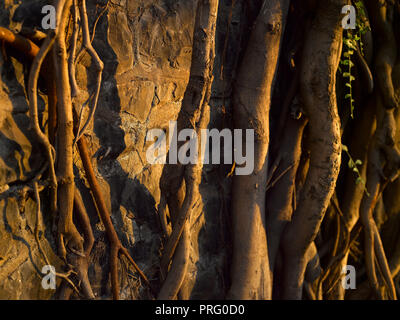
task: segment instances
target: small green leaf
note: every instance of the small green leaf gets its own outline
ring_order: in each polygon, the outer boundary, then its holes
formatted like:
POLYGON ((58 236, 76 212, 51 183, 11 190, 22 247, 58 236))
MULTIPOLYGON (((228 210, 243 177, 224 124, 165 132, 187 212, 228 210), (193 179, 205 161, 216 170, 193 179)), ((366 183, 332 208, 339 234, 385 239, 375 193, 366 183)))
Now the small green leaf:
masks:
MULTIPOLYGON (((344 43, 345 43, 346 46, 352 49, 355 49, 355 46, 352 40, 350 39, 345 39, 344 43)), ((350 53, 348 54, 353 54, 349 52, 352 50, 347 51, 350 53)))
POLYGON ((342 144, 342 147, 343 151, 348 152, 348 147, 346 145, 342 144))

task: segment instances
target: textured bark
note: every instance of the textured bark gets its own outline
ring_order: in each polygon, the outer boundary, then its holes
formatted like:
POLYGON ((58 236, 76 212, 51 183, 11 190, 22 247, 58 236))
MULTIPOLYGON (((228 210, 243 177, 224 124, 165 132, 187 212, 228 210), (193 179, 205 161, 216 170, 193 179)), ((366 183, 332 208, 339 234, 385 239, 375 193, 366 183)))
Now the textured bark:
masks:
MULTIPOLYGON (((117 300, 119 296, 118 269, 118 255, 120 254, 126 257, 131 265, 134 267, 145 284, 152 289, 147 278, 134 261, 125 247, 121 243, 113 225, 109 211, 105 203, 104 198, 101 192, 100 187, 94 172, 85 137, 84 136, 79 139, 78 143, 77 143, 80 155, 89 185, 93 194, 94 201, 98 210, 102 222, 106 230, 107 236, 110 242, 110 271, 112 288, 113 298, 117 300)), ((74 116, 77 116, 76 112, 74 116)))
POLYGON ((307 265, 304 278, 305 284, 305 288, 308 293, 311 300, 322 300, 322 289, 321 291, 322 284, 318 281, 322 274, 322 269, 320 263, 320 259, 317 248, 314 242, 312 242, 308 250, 306 255, 307 265))
MULTIPOLYGON (((82 292, 83 296, 87 299, 93 299, 95 298, 89 279, 88 275, 89 259, 90 255, 94 242, 94 238, 93 233, 88 215, 79 191, 75 187, 74 202, 74 213, 77 221, 78 221, 83 234, 84 240, 84 256, 74 255, 70 258, 72 264, 75 268, 82 292)), ((72 288, 64 282, 63 284, 65 288, 60 290, 60 299, 64 300, 68 300, 72 292, 72 288)))
POLYGON ((283 138, 280 142, 283 146, 278 156, 279 170, 273 176, 280 177, 276 184, 268 191, 267 196, 266 223, 267 229, 268 247, 269 261, 271 268, 272 273, 275 265, 276 256, 278 253, 282 233, 287 223, 291 221, 293 209, 296 205, 293 201, 294 199, 296 173, 300 163, 301 153, 301 144, 303 133, 307 120, 303 118, 296 120, 290 115, 285 125, 286 129, 283 138), (286 173, 283 172, 289 168, 286 173), (279 176, 284 173, 282 177, 279 176))
MULTIPOLYGON (((54 297, 60 299, 126 298, 191 299, 395 299, 400 285, 400 238, 398 234, 400 219, 400 113, 398 109, 400 74, 398 54, 400 3, 390 0, 327 0, 323 1, 255 0, 169 0, 89 1, 73 0, 56 0, 58 28, 41 33, 40 12, 43 1, 0 1, 0 23, 11 30, 0 27, 0 207, 3 214, 0 225, 0 298, 50 298, 52 292, 40 289, 40 270, 28 267, 32 263, 40 269, 42 263, 56 266, 56 276, 63 279, 54 297), (193 129, 202 140, 201 129, 253 129, 255 133, 254 171, 248 176, 235 175, 240 168, 237 162, 233 166, 172 163, 164 166, 146 163, 147 131, 154 128, 164 128, 177 118, 178 130, 193 129), (341 70, 337 68, 342 42, 342 5, 357 5, 357 29, 344 32, 347 49, 341 57, 341 70), (348 264, 356 267, 356 290, 347 290, 342 287, 343 269, 348 264), (141 277, 137 280, 126 266, 125 256, 141 277), (349 147, 341 161, 340 142, 349 147), (146 275, 137 266, 128 249, 134 253, 146 275), (60 238, 58 255, 53 252, 56 238, 60 238), (363 33, 370 20, 372 30, 363 33), (84 202, 79 191, 86 189, 84 202), (144 283, 152 292, 142 290, 144 283)), ((248 139, 241 146, 247 153, 248 139)), ((178 149, 188 141, 178 141, 178 149)))
MULTIPOLYGON (((237 78, 233 109, 234 127, 242 129, 253 129, 255 137, 254 148, 254 170, 252 174, 247 176, 235 176, 233 180, 232 199, 233 231, 233 243, 232 282, 228 297, 232 299, 271 299, 272 285, 268 256, 265 222, 265 203, 268 165, 267 158, 269 143, 269 113, 272 93, 281 44, 281 39, 284 32, 289 3, 285 0, 279 1, 265 1, 255 22, 237 78)), ((246 150, 244 143, 242 150, 246 150)))
MULTIPOLYGON (((387 284, 391 297, 396 298, 395 288, 391 276, 387 261, 373 214, 374 209, 378 200, 381 191, 383 174, 382 163, 382 156, 383 150, 394 150, 398 156, 398 152, 395 148, 391 149, 394 143, 390 143, 390 147, 386 145, 387 141, 394 138, 389 132, 395 131, 393 110, 384 109, 382 104, 378 100, 377 107, 377 129, 374 136, 372 144, 370 146, 367 173, 367 189, 371 195, 364 195, 360 208, 360 218, 364 228, 364 238, 365 254, 367 271, 370 283, 377 296, 382 298, 382 295, 375 268, 375 256, 379 265, 380 269, 387 284)), ((387 166, 396 166, 391 163, 390 159, 387 159, 387 166)), ((400 162, 396 159, 397 164, 400 162)))
MULTIPOLYGON (((187 224, 196 203, 200 197, 199 189, 203 166, 202 159, 198 158, 196 163, 184 166, 180 163, 173 165, 167 164, 164 169, 160 184, 163 200, 167 202, 172 222, 172 231, 166 243, 161 261, 161 273, 166 279, 158 299, 172 299, 178 292, 184 280, 184 274, 187 268, 189 253, 189 242, 190 236, 187 224), (174 258, 170 272, 168 268, 177 246, 181 247, 174 258), (178 199, 178 195, 185 185, 184 198, 178 199), (185 233, 183 238, 181 233, 185 233)), ((209 121, 209 108, 208 104, 211 94, 211 87, 213 79, 213 72, 215 52, 215 35, 219 0, 199 0, 196 15, 193 40, 193 50, 189 81, 182 104, 182 108, 177 121, 177 132, 183 129, 194 129, 198 137, 201 137, 200 130, 207 128, 209 121)), ((201 155, 200 143, 199 145, 197 154, 201 155)), ((180 148, 185 142, 180 142, 177 147, 180 148)))
POLYGON ((340 168, 341 156, 340 120, 338 115, 335 89, 336 81, 336 73, 338 66, 342 47, 341 8, 347 2, 340 0, 332 0, 320 4, 317 14, 307 38, 303 54, 302 71, 300 82, 302 95, 306 114, 309 118, 309 142, 311 154, 310 166, 297 210, 295 211, 291 222, 284 231, 283 247, 284 261, 284 286, 283 299, 301 299, 304 275, 307 261, 305 256, 307 251, 317 234, 335 187, 340 168))
POLYGON ((372 27, 377 36, 376 39, 378 40, 376 57, 375 58, 375 72, 377 80, 377 84, 383 97, 384 108, 391 109, 397 107, 399 104, 398 98, 395 94, 392 76, 392 72, 397 56, 397 49, 395 36, 393 30, 393 23, 394 5, 391 1, 381 0, 367 0, 366 4, 371 16, 372 27))
MULTIPOLYGON (((360 175, 365 183, 355 183, 357 178, 351 170, 345 169, 348 171, 345 178, 343 196, 341 203, 341 210, 343 214, 343 228, 349 237, 359 219, 359 212, 362 199, 367 188, 365 184, 367 180, 366 175, 368 159, 368 148, 376 127, 375 112, 376 97, 372 96, 369 100, 365 102, 366 106, 361 106, 363 110, 362 114, 355 119, 354 129, 351 131, 352 138, 348 146, 351 153, 352 158, 361 160, 362 164, 360 170, 360 175)), ((333 299, 344 300, 345 290, 339 280, 332 295, 333 299)), ((339 273, 347 265, 349 254, 349 250, 346 251, 340 262, 339 273)))
POLYGON ((61 10, 62 13, 58 28, 59 28, 55 44, 54 57, 56 61, 58 79, 57 77, 58 115, 58 152, 57 175, 59 180, 58 197, 58 208, 59 218, 58 229, 60 238, 59 247, 60 253, 62 257, 66 258, 68 248, 79 254, 83 254, 83 240, 76 228, 72 218, 73 217, 74 185, 73 160, 73 149, 72 145, 73 137, 73 118, 71 97, 68 73, 67 56, 65 33, 69 16, 69 12, 72 2, 71 0, 67 0, 63 6, 61 1, 57 10, 61 10))

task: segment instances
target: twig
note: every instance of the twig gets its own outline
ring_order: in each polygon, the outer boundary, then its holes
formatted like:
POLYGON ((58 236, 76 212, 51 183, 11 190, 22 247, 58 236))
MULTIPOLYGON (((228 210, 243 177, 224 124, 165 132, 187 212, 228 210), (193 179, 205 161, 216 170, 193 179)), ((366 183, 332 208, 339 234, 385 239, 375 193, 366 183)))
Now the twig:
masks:
POLYGON ((290 165, 281 173, 279 175, 274 181, 271 182, 273 183, 267 184, 266 192, 267 191, 275 185, 284 175, 290 171, 296 163, 293 163, 290 165))

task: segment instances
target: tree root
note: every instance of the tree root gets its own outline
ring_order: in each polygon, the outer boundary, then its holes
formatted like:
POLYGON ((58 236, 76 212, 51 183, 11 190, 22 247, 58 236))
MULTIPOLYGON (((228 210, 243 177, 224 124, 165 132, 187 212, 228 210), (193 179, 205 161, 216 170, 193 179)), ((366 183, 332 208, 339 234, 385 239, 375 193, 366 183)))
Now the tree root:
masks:
MULTIPOLYGON (((264 1, 251 33, 249 41, 238 73, 233 101, 233 113, 234 127, 244 130, 253 130, 255 136, 254 147, 254 171, 249 175, 233 176, 232 197, 233 255, 231 275, 232 282, 228 295, 228 299, 270 299, 272 295, 272 285, 271 272, 268 259, 267 236, 265 227, 266 193, 268 174, 268 165, 267 157, 269 145, 269 116, 271 99, 281 46, 281 41, 284 33, 289 6, 289 1, 284 0, 278 1, 264 1)), ((242 148, 246 149, 246 144, 242 143, 242 148)))
MULTIPOLYGON (((41 245, 40 239, 39 236, 40 230, 39 230, 41 210, 41 203, 39 194, 39 190, 37 181, 35 180, 32 184, 36 202, 37 209, 36 210, 36 220, 34 234, 36 243, 46 265, 51 265, 49 260, 41 245)), ((77 273, 73 270, 71 269, 66 273, 61 273, 55 272, 55 275, 60 278, 64 279, 72 288, 75 292, 79 293, 78 289, 76 287, 73 282, 69 279, 69 275, 77 273)))
POLYGON ((305 288, 307 293, 308 293, 311 300, 322 300, 321 283, 317 280, 319 280, 323 271, 320 264, 320 258, 314 241, 310 246, 307 252, 307 265, 305 273, 305 288))
MULTIPOLYGON (((86 299, 95 299, 94 293, 93 293, 88 276, 89 257, 94 243, 94 238, 92 229, 90 223, 89 217, 87 213, 80 193, 77 188, 75 188, 74 203, 74 212, 77 219, 82 230, 84 238, 84 257, 77 255, 72 255, 68 259, 77 271, 76 277, 82 291, 83 295, 86 299)), ((71 287, 64 283, 63 282, 63 286, 60 290, 59 297, 60 300, 68 300, 72 292, 71 287)))
POLYGON ((396 62, 397 52, 396 40, 393 29, 393 19, 394 9, 391 1, 381 0, 374 0, 370 1, 366 1, 372 24, 373 29, 376 30, 377 36, 379 40, 378 50, 375 59, 375 70, 378 86, 382 95, 384 107, 387 109, 392 109, 399 106, 399 99, 396 95, 394 89, 392 77, 392 72, 395 62, 396 62))
POLYGON ((285 133, 281 142, 283 147, 281 148, 277 157, 281 159, 279 166, 283 168, 288 167, 288 173, 285 169, 274 181, 277 181, 278 177, 282 177, 276 184, 272 181, 271 187, 267 187, 267 198, 266 221, 266 226, 267 230, 269 262, 273 272, 276 258, 279 248, 282 232, 287 223, 290 222, 293 210, 293 197, 296 173, 300 162, 301 154, 301 143, 304 129, 307 123, 306 119, 295 120, 290 117, 286 122, 288 130, 285 133))
MULTIPOLYGON (((97 74, 96 83, 96 87, 93 100, 93 105, 90 111, 88 118, 84 124, 82 128, 80 128, 80 123, 78 124, 78 128, 75 139, 73 144, 80 139, 80 138, 84 133, 93 117, 97 107, 98 101, 101 85, 102 77, 102 73, 104 65, 91 43, 88 23, 88 19, 86 5, 86 0, 81 0, 81 5, 79 6, 81 19, 82 19, 83 47, 78 55, 77 62, 86 50, 90 54, 92 58, 92 62, 95 66, 97 74)), ((74 68, 72 68, 71 73, 74 72, 74 68)), ((76 76, 73 73, 73 80, 76 76)))
MULTIPOLYGON (((365 183, 355 183, 356 178, 352 171, 347 171, 344 184, 343 200, 334 208, 342 212, 342 228, 346 234, 350 235, 359 220, 359 211, 361 202, 364 194, 367 189, 365 184, 367 179, 366 175, 368 159, 368 149, 375 131, 376 125, 375 115, 376 93, 368 100, 365 99, 363 103, 360 103, 360 107, 363 107, 363 111, 360 116, 355 118, 354 128, 351 134, 352 138, 348 145, 350 153, 354 159, 358 159, 362 161, 361 167, 359 173, 365 183), (364 102, 366 105, 362 106, 364 102)), ((339 283, 334 290, 332 297, 340 300, 344 299, 345 290, 341 284, 339 283)), ((340 266, 336 270, 341 273, 343 268, 347 263, 350 251, 348 249, 339 262, 340 266)), ((333 278, 337 277, 337 273, 333 273, 328 277, 333 278)))
MULTIPOLYGON (((89 222, 82 203, 74 187, 72 168, 72 144, 73 140, 72 127, 73 122, 69 82, 68 66, 65 45, 65 31, 71 0, 58 0, 56 4, 59 24, 58 28, 50 33, 45 39, 41 38, 44 42, 40 49, 31 41, 15 34, 4 28, 0 28, 0 39, 13 48, 23 53, 33 62, 30 74, 29 85, 31 120, 32 126, 39 140, 46 147, 50 171, 52 194, 57 195, 56 187, 59 186, 59 198, 53 197, 51 208, 54 214, 59 207, 59 247, 61 256, 76 268, 78 280, 81 285, 86 298, 94 298, 87 275, 88 258, 93 244, 93 236, 89 222), (37 102, 37 84, 39 73, 43 75, 47 82, 49 98, 49 138, 47 138, 41 130, 38 123, 37 102), (58 184, 54 168, 55 150, 50 142, 55 136, 55 121, 58 121, 59 157, 58 170, 61 177, 58 184), (55 65, 59 68, 56 73, 62 77, 57 78, 57 93, 54 79, 56 74, 51 71, 50 63, 42 64, 55 42, 58 50, 54 53, 55 65), (82 223, 85 237, 85 247, 83 247, 83 241, 72 220, 73 203, 82 223), (57 99, 59 104, 58 117, 56 117, 55 110, 57 99)), ((117 264, 118 254, 125 256, 138 272, 145 283, 150 286, 146 277, 141 271, 125 248, 121 244, 113 227, 92 168, 83 136, 79 141, 79 148, 89 183, 92 187, 94 196, 111 243, 111 264, 113 291, 114 298, 118 298, 118 278, 117 264)), ((102 63, 92 47, 88 28, 86 8, 84 0, 80 8, 83 17, 84 47, 94 58, 98 71, 98 83, 91 115, 94 113, 101 81, 102 63)), ((77 291, 73 282, 66 276, 57 274, 68 282, 69 286, 65 286, 61 291, 61 297, 68 298, 72 288, 77 291)), ((81 136, 90 119, 90 115, 89 118, 80 132, 81 136)), ((75 29, 75 33, 80 30, 75 29)))
MULTIPOLYGON (((4 43, 18 51, 23 53, 31 61, 33 61, 31 68, 29 79, 29 86, 28 90, 29 98, 30 124, 39 142, 42 144, 46 151, 46 156, 49 164, 51 185, 54 193, 56 193, 57 187, 57 180, 54 165, 55 151, 48 138, 42 131, 39 125, 37 103, 37 83, 41 67, 46 56, 55 40, 55 38, 52 34, 40 49, 35 44, 24 37, 15 34, 7 29, 0 27, 0 38, 4 43)), ((57 208, 57 199, 56 198, 52 201, 51 206, 53 209, 57 208)))
POLYGON ((58 199, 58 204, 59 220, 58 224, 59 240, 59 252, 62 258, 66 261, 67 255, 67 248, 76 254, 83 256, 83 239, 77 230, 73 221, 74 184, 73 163, 73 150, 72 146, 73 136, 73 119, 67 60, 65 32, 70 11, 72 0, 58 1, 57 11, 61 18, 59 21, 58 32, 55 43, 54 56, 57 74, 59 75, 56 80, 58 108, 57 107, 58 125, 58 155, 57 174, 59 178, 58 199))
MULTIPOLYGON (((165 224, 167 205, 171 215, 172 229, 164 249, 160 266, 161 278, 165 280, 158 297, 160 299, 173 299, 177 294, 184 280, 189 260, 189 231, 188 222, 196 203, 200 197, 199 188, 203 166, 202 159, 197 159, 197 163, 184 166, 180 164, 174 165, 167 164, 164 168, 160 183, 161 193, 161 223, 164 227, 164 234, 169 228, 165 224), (168 270, 172 257, 173 261, 169 272, 168 270), (175 251, 178 245, 179 250, 175 251)), ((213 78, 213 71, 216 22, 219 2, 218 0, 200 0, 197 7, 195 24, 194 28, 193 53, 189 82, 183 99, 182 108, 177 121, 177 128, 178 132, 183 129, 191 128, 195 130, 199 138, 200 130, 207 128, 209 120, 209 108, 208 104, 211 94, 211 86, 213 78)), ((202 155, 200 146, 197 155, 202 155)), ((180 147, 185 142, 179 142, 180 147)), ((175 134, 170 131, 170 135, 175 134)))
MULTIPOLYGON (((15 35, 7 29, 1 28, 0 37, 4 37, 8 45, 16 50, 24 53, 31 60, 33 60, 29 80, 30 106, 31 126, 35 128, 35 132, 40 141, 45 144, 47 150, 48 160, 48 164, 45 169, 49 167, 50 171, 51 181, 50 185, 51 191, 51 213, 57 214, 57 192, 56 188, 58 184, 55 177, 54 166, 54 161, 55 151, 52 145, 54 142, 56 124, 53 123, 58 119, 55 117, 57 97, 51 58, 48 55, 55 40, 56 32, 46 37, 35 37, 35 33, 29 35, 35 40, 44 42, 40 49, 35 43, 19 35, 15 35), (44 135, 39 127, 37 109, 37 99, 36 95, 39 72, 46 80, 49 99, 49 139, 44 135)), ((74 263, 73 259, 75 255, 71 255, 71 259, 68 259, 72 268, 66 274, 56 273, 57 276, 65 280, 69 289, 79 293, 79 291, 69 277, 72 274, 76 274, 81 279, 87 277, 82 282, 85 287, 84 291, 88 293, 92 291, 87 276, 87 265, 86 268, 86 276, 82 276, 81 267, 82 263, 74 263), (78 270, 78 272, 73 271, 73 269, 78 270)), ((35 230, 35 237, 40 251, 46 264, 51 264, 40 244, 39 238, 38 219, 35 230)), ((39 216, 40 208, 40 201, 37 181, 40 177, 36 177, 33 187, 38 208, 37 211, 39 216)), ((87 294, 87 298, 92 298, 93 294, 87 294)), ((81 254, 78 250, 77 254, 81 254)))
POLYGON ((340 121, 337 110, 335 86, 336 82, 336 71, 338 67, 341 52, 342 40, 342 34, 340 10, 347 1, 337 0, 331 0, 321 5, 309 34, 303 55, 301 86, 302 96, 304 101, 306 114, 309 118, 309 134, 311 153, 310 166, 302 193, 301 200, 293 216, 291 223, 286 227, 282 244, 283 248, 285 265, 284 276, 284 290, 282 299, 301 299, 304 275, 306 268, 306 252, 316 236, 334 190, 339 172, 341 157, 340 130, 340 121), (325 106, 323 109, 317 106, 325 106), (323 138, 320 133, 324 132, 323 138))
MULTIPOLYGON (((118 258, 120 254, 126 257, 131 265, 134 267, 145 284, 149 287, 153 294, 155 294, 147 278, 135 262, 127 250, 122 244, 119 239, 111 220, 111 217, 104 200, 92 166, 85 138, 83 135, 77 143, 80 155, 87 179, 102 222, 106 230, 107 236, 110 242, 110 266, 112 290, 114 299, 119 299, 118 269, 118 258)), ((77 113, 75 109, 75 117, 77 113)))
POLYGON ((375 258, 376 258, 390 295, 392 299, 396 299, 396 294, 395 289, 388 264, 381 241, 379 232, 373 217, 373 211, 380 194, 384 188, 382 184, 383 179, 387 180, 386 175, 392 179, 397 176, 400 168, 400 153, 395 145, 396 125, 393 110, 389 110, 384 107, 380 99, 378 99, 377 108, 377 127, 369 153, 367 176, 367 186, 370 196, 364 195, 360 209, 360 218, 364 226, 365 242, 365 256, 368 275, 371 285, 378 297, 383 298, 376 273, 375 264, 375 258))
POLYGON ((160 300, 172 300, 176 298, 181 287, 185 279, 187 271, 189 258, 190 248, 189 229, 188 224, 184 224, 184 229, 175 253, 172 263, 170 271, 167 275, 159 293, 157 299, 160 300))

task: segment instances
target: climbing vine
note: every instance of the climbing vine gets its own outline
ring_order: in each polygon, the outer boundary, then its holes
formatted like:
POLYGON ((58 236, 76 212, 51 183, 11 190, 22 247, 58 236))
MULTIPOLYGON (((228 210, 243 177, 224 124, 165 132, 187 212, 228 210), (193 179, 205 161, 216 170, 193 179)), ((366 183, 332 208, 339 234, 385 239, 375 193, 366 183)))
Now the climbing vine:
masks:
POLYGON ((363 35, 368 31, 370 31, 370 27, 367 21, 366 17, 366 13, 364 5, 362 1, 355 1, 354 3, 357 10, 356 26, 355 30, 348 29, 344 31, 344 35, 343 40, 344 48, 342 56, 340 63, 343 67, 338 70, 342 72, 342 76, 346 79, 345 86, 348 88, 344 98, 349 101, 350 107, 350 115, 353 120, 354 117, 354 105, 355 101, 353 97, 353 90, 352 83, 355 79, 352 70, 355 65, 354 62, 353 55, 357 53, 363 56, 364 54, 364 45, 362 39, 363 35))
POLYGON ((367 195, 369 196, 368 190, 365 188, 366 183, 361 174, 359 168, 362 164, 362 162, 360 159, 354 160, 351 155, 347 146, 343 144, 342 145, 342 150, 345 152, 349 159, 348 162, 348 166, 357 176, 355 183, 357 184, 361 184, 360 183, 364 186, 364 190, 367 195))

